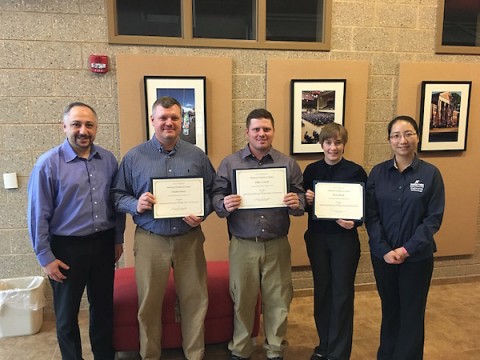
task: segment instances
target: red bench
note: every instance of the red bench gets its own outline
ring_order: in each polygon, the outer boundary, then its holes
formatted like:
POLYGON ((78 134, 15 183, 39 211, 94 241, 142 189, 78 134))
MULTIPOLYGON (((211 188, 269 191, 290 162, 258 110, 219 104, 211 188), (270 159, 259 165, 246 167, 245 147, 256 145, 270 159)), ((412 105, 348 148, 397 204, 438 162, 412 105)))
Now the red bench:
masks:
MULTIPOLYGON (((233 303, 230 296, 229 287, 229 273, 228 262, 207 262, 209 304, 205 321, 205 344, 211 344, 227 342, 231 340, 233 332, 233 303)), ((114 347, 116 351, 139 351, 139 333, 137 315, 138 305, 137 290, 135 278, 135 268, 116 269, 114 285, 114 347)), ((175 321, 175 310, 176 296, 173 275, 171 271, 163 304, 162 322, 163 326, 162 337, 162 348, 178 348, 182 347, 181 324, 175 321)), ((257 337, 259 329, 260 305, 260 300, 257 304, 254 329, 251 337, 257 337)))

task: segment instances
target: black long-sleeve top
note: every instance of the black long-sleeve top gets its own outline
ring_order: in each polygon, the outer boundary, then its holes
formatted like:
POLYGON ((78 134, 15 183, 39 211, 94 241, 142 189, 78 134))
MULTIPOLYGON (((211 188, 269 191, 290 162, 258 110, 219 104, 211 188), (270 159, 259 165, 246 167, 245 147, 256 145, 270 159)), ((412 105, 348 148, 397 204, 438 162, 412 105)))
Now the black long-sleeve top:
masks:
MULTIPOLYGON (((334 165, 328 165, 324 160, 320 160, 307 166, 303 174, 305 190, 313 190, 313 185, 314 181, 325 181, 351 183, 361 183, 365 184, 367 180, 367 175, 364 169, 359 165, 343 158, 340 162, 334 165)), ((339 233, 345 231, 351 231, 344 228, 337 224, 335 220, 317 220, 313 218, 313 206, 307 206, 308 214, 308 231, 312 233, 327 234, 339 233)), ((362 223, 356 220, 355 224, 355 228, 361 225, 362 223)))

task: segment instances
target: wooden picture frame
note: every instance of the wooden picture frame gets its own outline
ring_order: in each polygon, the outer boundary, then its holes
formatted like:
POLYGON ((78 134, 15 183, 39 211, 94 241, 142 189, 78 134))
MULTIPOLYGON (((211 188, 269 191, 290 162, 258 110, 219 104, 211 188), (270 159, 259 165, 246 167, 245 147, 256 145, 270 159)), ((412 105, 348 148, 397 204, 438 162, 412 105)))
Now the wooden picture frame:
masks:
POLYGON ((435 52, 438 54, 472 54, 476 55, 480 54, 480 2, 476 0, 437 0, 436 36, 435 41, 435 52))

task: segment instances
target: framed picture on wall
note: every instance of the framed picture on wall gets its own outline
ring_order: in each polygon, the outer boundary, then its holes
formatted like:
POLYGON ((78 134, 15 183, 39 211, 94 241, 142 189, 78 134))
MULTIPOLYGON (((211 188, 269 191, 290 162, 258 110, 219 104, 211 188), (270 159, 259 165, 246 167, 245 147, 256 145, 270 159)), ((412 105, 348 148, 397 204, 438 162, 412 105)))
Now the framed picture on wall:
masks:
POLYGON ((206 129, 206 77, 175 77, 153 76, 144 76, 145 96, 146 112, 147 116, 146 123, 148 140, 154 135, 154 130, 150 118, 152 114, 152 106, 157 99, 163 96, 170 96, 178 100, 182 106, 182 127, 180 137, 184 140, 200 148, 207 154, 206 129))
POLYGON ((421 136, 419 146, 419 151, 433 151, 456 150, 462 151, 466 150, 469 108, 472 81, 423 81, 422 85, 420 127, 421 136))
POLYGON ((323 126, 332 122, 344 125, 345 103, 346 79, 325 79, 317 80, 293 79, 291 82, 291 124, 292 128, 291 151, 292 154, 312 153, 322 153, 323 150, 319 142, 319 135, 323 126))

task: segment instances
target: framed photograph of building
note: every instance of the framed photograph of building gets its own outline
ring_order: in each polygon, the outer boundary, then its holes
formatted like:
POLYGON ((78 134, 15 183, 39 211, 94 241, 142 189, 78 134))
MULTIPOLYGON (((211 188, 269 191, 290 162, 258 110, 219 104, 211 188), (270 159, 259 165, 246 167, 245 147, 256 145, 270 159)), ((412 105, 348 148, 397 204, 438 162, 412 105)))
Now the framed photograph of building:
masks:
POLYGON ((423 81, 422 86, 420 122, 420 136, 419 151, 438 151, 453 150, 462 151, 466 150, 470 96, 471 92, 471 81, 423 81))
POLYGON ((291 151, 292 154, 312 153, 322 153, 323 149, 318 141, 320 132, 323 126, 332 122, 344 125, 346 83, 346 79, 323 79, 317 80, 293 79, 291 82, 291 124, 292 128, 291 151))
POLYGON ((150 117, 152 113, 152 106, 157 99, 163 96, 170 96, 178 100, 182 106, 182 129, 180 135, 182 139, 200 148, 207 154, 206 129, 206 77, 175 77, 153 76, 144 76, 145 96, 146 112, 147 116, 146 123, 148 140, 154 135, 154 129, 151 123, 150 117))

